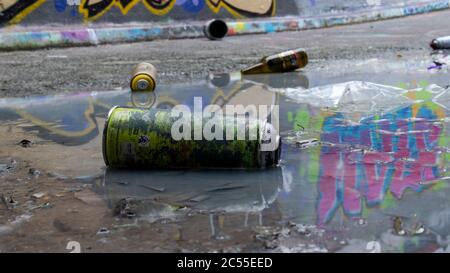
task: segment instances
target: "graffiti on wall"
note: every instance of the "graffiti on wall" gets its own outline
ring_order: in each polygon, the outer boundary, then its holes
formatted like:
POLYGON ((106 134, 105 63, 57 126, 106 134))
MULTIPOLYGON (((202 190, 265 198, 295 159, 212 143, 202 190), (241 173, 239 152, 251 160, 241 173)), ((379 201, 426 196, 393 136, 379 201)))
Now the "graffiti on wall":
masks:
POLYGON ((275 15, 276 7, 276 0, 265 0, 253 1, 231 0, 210 0, 206 2, 214 12, 218 13, 222 7, 227 10, 236 17, 239 17, 245 15, 249 16, 258 15, 275 15))
POLYGON ((81 0, 54 0, 54 6, 55 10, 59 13, 64 12, 68 9, 70 9, 70 14, 73 16, 77 16, 78 12, 78 7, 80 6, 81 2, 81 0))
POLYGON ((147 9, 153 14, 158 15, 164 15, 168 13, 173 7, 177 0, 111 0, 83 0, 80 5, 79 11, 84 17, 86 19, 92 20, 100 17, 104 14, 114 6, 120 9, 121 13, 125 15, 134 7, 137 3, 142 2, 147 9))
POLYGON ((0 25, 3 24, 8 23, 12 24, 20 22, 23 18, 42 4, 46 0, 0 0, 0 25))
POLYGON ((276 14, 277 0, 255 0, 251 1, 243 0, 52 0, 0 0, 0 24, 15 24, 19 22, 32 11, 46 2, 53 3, 53 8, 58 14, 69 10, 72 16, 80 15, 87 21, 95 20, 103 16, 109 11, 116 9, 123 15, 127 15, 130 10, 139 5, 143 6, 152 14, 158 16, 168 15, 176 5, 189 14, 196 14, 206 9, 216 14, 222 11, 225 11, 237 18, 256 16, 272 16, 276 14))
POLYGON ((258 16, 269 16, 275 14, 276 6, 276 0, 257 0, 253 1, 235 0, 83 0, 80 6, 80 11, 84 16, 85 19, 92 20, 100 17, 114 6, 120 9, 121 13, 125 15, 137 4, 141 2, 152 14, 160 16, 165 15, 172 10, 175 5, 182 7, 186 12, 195 13, 202 11, 207 6, 215 13, 219 13, 223 8, 235 17, 258 16))
MULTIPOLYGON (((434 10, 448 8, 448 1, 440 0, 421 0, 428 5, 415 6, 418 0, 351 0, 347 1, 341 0, 332 1, 322 0, 229 0, 0 0, 0 25, 10 24, 15 25, 32 12, 37 14, 31 18, 29 23, 42 24, 48 17, 49 23, 72 23, 92 22, 108 14, 113 14, 112 17, 103 18, 115 21, 118 17, 128 15, 122 22, 128 20, 132 22, 155 20, 151 15, 173 17, 174 19, 207 18, 219 16, 239 18, 295 15, 301 17, 306 17, 341 12, 345 13, 350 9, 355 11, 360 10, 406 6, 394 11, 389 9, 381 13, 383 17, 392 17, 392 12, 407 15, 428 12, 434 10)), ((349 23, 342 18, 336 20, 349 23)), ((315 22, 321 21, 315 18, 315 22)))

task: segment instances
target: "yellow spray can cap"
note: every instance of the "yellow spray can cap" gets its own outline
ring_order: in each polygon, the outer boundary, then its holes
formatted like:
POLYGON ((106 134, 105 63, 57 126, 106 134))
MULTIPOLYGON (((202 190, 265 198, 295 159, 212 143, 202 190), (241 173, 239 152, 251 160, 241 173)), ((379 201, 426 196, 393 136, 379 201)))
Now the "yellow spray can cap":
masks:
POLYGON ((156 86, 155 81, 150 75, 144 74, 139 74, 134 77, 131 81, 131 83, 130 87, 132 91, 154 91, 156 86))

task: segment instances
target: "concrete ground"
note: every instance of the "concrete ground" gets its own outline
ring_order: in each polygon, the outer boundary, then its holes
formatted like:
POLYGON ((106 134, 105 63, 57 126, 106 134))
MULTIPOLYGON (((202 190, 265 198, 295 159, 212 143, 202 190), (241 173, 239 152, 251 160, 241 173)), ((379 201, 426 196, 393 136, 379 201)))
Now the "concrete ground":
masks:
POLYGON ((423 57, 430 53, 429 42, 436 37, 449 34, 450 10, 428 14, 377 22, 315 30, 232 37, 227 38, 222 41, 210 41, 206 39, 174 40, 166 40, 126 44, 30 51, 0 52, 0 97, 87 91, 100 91, 127 88, 131 70, 136 63, 146 61, 153 63, 159 71, 158 77, 159 83, 182 82, 203 78, 210 73, 232 72, 255 62, 265 55, 271 54, 291 48, 304 47, 310 55, 310 63, 307 69, 326 67, 328 63, 343 60, 353 60, 374 58, 387 59, 398 57, 408 58, 423 57))

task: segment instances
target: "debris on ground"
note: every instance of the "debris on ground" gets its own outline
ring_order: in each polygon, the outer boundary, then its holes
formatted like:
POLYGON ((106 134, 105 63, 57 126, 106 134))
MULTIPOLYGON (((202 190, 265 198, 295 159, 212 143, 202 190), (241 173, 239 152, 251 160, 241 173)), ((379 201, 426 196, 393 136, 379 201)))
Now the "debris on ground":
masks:
POLYGON ((258 226, 254 228, 255 233, 255 239, 262 242, 264 247, 267 249, 274 249, 278 247, 277 240, 282 233, 283 232, 281 228, 279 227, 272 227, 258 226))
POLYGON ((439 70, 443 68, 446 64, 442 62, 437 61, 433 61, 433 64, 427 67, 428 70, 432 70, 435 69, 439 70))
POLYGON ((402 236, 406 235, 406 232, 403 227, 403 222, 401 218, 399 217, 394 217, 393 222, 393 228, 396 234, 402 236))
POLYGON ((436 52, 431 54, 432 58, 432 64, 426 68, 429 70, 441 70, 445 68, 448 68, 448 66, 450 63, 450 56, 449 51, 438 51, 436 52))
POLYGON ((32 141, 25 139, 21 140, 18 144, 19 145, 22 147, 26 148, 31 147, 32 143, 32 141))
POLYGON ((254 228, 255 234, 255 239, 262 242, 265 249, 272 251, 270 252, 293 253, 325 253, 329 250, 324 246, 318 245, 325 231, 324 230, 312 225, 307 225, 288 222, 287 224, 281 227, 271 227, 259 226, 254 228))
POLYGON ((298 224, 293 222, 289 222, 288 225, 290 228, 301 235, 310 236, 308 235, 313 235, 318 237, 322 237, 325 231, 322 229, 314 225, 312 225, 298 224))
POLYGON ((14 219, 13 219, 7 224, 4 225, 0 224, 0 234, 2 235, 14 232, 17 228, 17 227, 25 222, 28 222, 32 217, 32 215, 24 214, 16 216, 14 219))
POLYGON ((319 143, 320 142, 316 139, 309 139, 305 140, 300 140, 296 141, 296 143, 297 147, 301 149, 305 149, 310 147, 317 146, 319 143))
POLYGON ((297 148, 301 149, 305 149, 323 144, 319 139, 319 135, 314 130, 310 130, 310 128, 309 127, 307 131, 303 126, 296 125, 299 126, 300 130, 289 130, 281 133, 282 138, 284 143, 297 148))
POLYGON ((0 164, 0 173, 3 172, 7 171, 9 166, 6 164, 0 164))
POLYGON ((136 217, 136 206, 135 201, 131 198, 124 198, 120 200, 119 200, 115 206, 114 209, 114 215, 119 216, 125 218, 132 218, 136 217))
POLYGON ((110 234, 110 230, 106 229, 108 228, 103 227, 101 228, 97 231, 97 235, 106 235, 110 234))
POLYGON ((45 196, 46 194, 43 192, 39 192, 34 194, 31 196, 33 199, 39 199, 45 196))
POLYGON ((12 197, 14 196, 10 196, 9 198, 3 195, 1 199, 2 199, 3 203, 6 205, 7 209, 14 209, 18 204, 18 202, 12 197))
POLYGON ((85 190, 79 189, 75 191, 74 192, 74 197, 79 200, 88 205, 96 205, 101 204, 104 202, 103 201, 98 195, 93 192, 89 190, 85 190))
POLYGON ((30 168, 28 172, 29 174, 36 178, 40 176, 41 172, 38 170, 34 168, 30 168))
POLYGON ((311 244, 299 244, 295 246, 291 247, 281 246, 278 248, 279 252, 284 253, 327 253, 329 252, 326 248, 320 247, 313 243, 311 244))
POLYGON ((38 209, 43 209, 52 208, 53 206, 50 202, 46 202, 44 203, 30 208, 30 212, 31 211, 38 209))
POLYGON ((15 164, 16 164, 14 160, 9 164, 0 164, 0 174, 8 173, 13 169, 15 164))
POLYGON ((299 49, 290 50, 277 54, 265 57, 263 57, 259 63, 244 69, 240 71, 244 75, 249 75, 269 73, 274 73, 291 72, 304 67, 308 64, 308 56, 304 49, 298 48, 299 49))
POLYGON ((419 235, 424 234, 426 230, 424 225, 421 223, 415 223, 412 227, 413 236, 414 235, 419 235))
POLYGON ((356 222, 358 226, 367 226, 368 222, 367 219, 363 218, 359 218, 356 222))
POLYGON ((432 41, 430 44, 430 45, 434 50, 443 49, 450 49, 450 36, 446 36, 444 37, 440 37, 432 40, 432 41))
POLYGON ((395 234, 401 236, 406 236, 404 235, 413 236, 421 235, 426 233, 426 228, 424 224, 420 222, 416 221, 413 221, 408 218, 406 218, 397 216, 393 218, 393 229, 395 234))
POLYGON ((57 180, 65 180, 69 179, 69 177, 55 172, 47 172, 47 176, 54 178, 57 180))

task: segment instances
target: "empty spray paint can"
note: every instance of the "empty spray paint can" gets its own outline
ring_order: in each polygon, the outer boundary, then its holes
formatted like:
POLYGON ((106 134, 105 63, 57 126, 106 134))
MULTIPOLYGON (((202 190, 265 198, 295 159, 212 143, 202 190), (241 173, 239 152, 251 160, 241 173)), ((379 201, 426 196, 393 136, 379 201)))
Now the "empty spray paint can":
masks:
POLYGON ((204 28, 204 33, 207 38, 211 40, 219 40, 223 38, 227 35, 228 31, 228 27, 225 21, 216 19, 214 19, 207 22, 204 28))
POLYGON ((254 74, 271 73, 290 72, 295 70, 301 68, 305 67, 308 63, 308 56, 306 52, 302 49, 294 49, 277 54, 262 58, 260 62, 257 64, 242 70, 241 73, 245 75, 254 74))
POLYGON ((156 86, 156 76, 157 72, 155 67, 152 64, 148 63, 139 63, 135 68, 132 73, 132 75, 130 83, 130 87, 132 91, 154 91, 156 86))
POLYGON ((431 47, 436 50, 439 49, 450 49, 450 36, 445 36, 447 37, 442 37, 435 39, 434 38, 430 44, 431 47))
MULTIPOLYGON (((223 168, 238 169, 253 169, 270 167, 278 164, 281 149, 280 140, 275 128, 269 123, 261 121, 248 123, 244 126, 238 126, 242 120, 233 116, 225 116, 221 128, 216 127, 215 130, 222 130, 222 138, 209 140, 203 136, 198 137, 197 132, 204 132, 201 128, 198 130, 194 116, 188 120, 188 126, 182 128, 192 137, 177 139, 173 134, 173 127, 183 119, 174 117, 171 110, 116 107, 111 109, 106 122, 103 134, 103 156, 106 165, 112 167, 146 168, 151 169, 202 169, 206 168, 219 169, 223 168), (239 130, 244 130, 247 137, 243 140, 237 137, 239 130), (252 139, 248 137, 252 132, 256 132, 256 137, 252 139), (263 147, 273 147, 267 150, 263 147), (232 138, 229 137, 231 131, 232 138)), ((208 124, 208 119, 203 117, 202 124, 208 124)))

